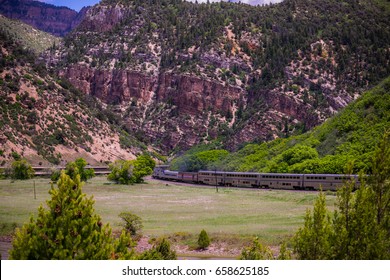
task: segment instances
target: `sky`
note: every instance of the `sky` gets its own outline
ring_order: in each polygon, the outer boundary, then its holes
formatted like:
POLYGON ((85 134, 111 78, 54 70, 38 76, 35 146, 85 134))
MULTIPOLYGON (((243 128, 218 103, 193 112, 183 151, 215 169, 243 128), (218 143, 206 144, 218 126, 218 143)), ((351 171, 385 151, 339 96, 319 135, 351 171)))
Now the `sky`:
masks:
MULTIPOLYGON (((38 1, 59 6, 65 6, 77 11, 79 11, 82 7, 87 6, 91 6, 96 4, 101 1, 99 0, 38 0, 38 1)), ((242 3, 245 3, 253 5, 262 4, 266 4, 271 2, 276 3, 283 1, 281 0, 241 0, 242 3)), ((198 3, 205 2, 207 2, 207 0, 198 0, 198 3)), ((217 2, 222 0, 210 0, 210 2, 217 2)), ((239 2, 239 0, 234 0, 231 2, 239 2)), ((188 1, 195 2, 195 0, 186 0, 188 1)), ((223 0, 226 1, 228 0, 223 0)))

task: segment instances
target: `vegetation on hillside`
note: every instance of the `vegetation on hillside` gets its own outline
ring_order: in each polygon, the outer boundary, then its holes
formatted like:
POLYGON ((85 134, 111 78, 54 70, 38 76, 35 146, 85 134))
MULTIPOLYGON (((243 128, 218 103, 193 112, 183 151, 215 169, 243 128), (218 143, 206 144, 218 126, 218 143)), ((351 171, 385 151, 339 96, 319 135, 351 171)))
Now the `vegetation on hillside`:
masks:
POLYGON ((360 259, 390 259, 390 253, 390 148, 390 134, 386 133, 374 153, 372 174, 369 178, 360 177, 360 185, 354 193, 356 182, 348 182, 337 192, 337 208, 332 215, 326 207, 325 196, 322 192, 315 203, 313 211, 308 210, 305 217, 304 226, 298 230, 293 239, 294 251, 299 259, 360 259))
POLYGON ((17 20, 12 20, 0 15, 0 28, 2 33, 6 33, 21 45, 32 51, 36 54, 38 54, 48 49, 49 48, 60 44, 61 39, 42 31, 37 30, 30 26, 17 20))
MULTIPOLYGON (((58 58, 57 68, 84 66, 97 75, 108 72, 109 76, 124 71, 136 72, 147 78, 163 74, 196 76, 225 86, 241 88, 245 97, 231 102, 231 107, 221 112, 208 107, 201 115, 195 116, 182 114, 177 97, 170 96, 146 106, 135 97, 122 116, 129 123, 140 140, 150 141, 169 152, 175 145, 187 147, 195 141, 182 138, 176 143, 165 143, 178 141, 176 136, 172 141, 170 136, 187 123, 204 124, 198 135, 190 135, 198 142, 208 142, 220 138, 234 150, 243 137, 245 141, 274 139, 304 132, 339 110, 365 90, 390 74, 390 9, 383 1, 333 0, 318 1, 304 0, 286 0, 277 5, 257 6, 226 2, 197 4, 180 0, 107 0, 92 8, 90 16, 73 32, 66 37, 64 45, 52 50, 52 57, 58 58), (96 21, 97 15, 107 19, 107 26, 102 26, 96 21), (154 127, 157 114, 163 122, 154 127), (276 103, 285 108, 274 108, 276 103), (276 100, 284 97, 286 102, 276 100), (267 126, 267 131, 258 131, 267 126)), ((170 87, 173 93, 179 90, 174 82, 170 87)), ((115 104, 122 102, 119 97, 108 102, 115 104)), ((82 82, 91 82, 81 78, 82 82)))
MULTIPOLYGON (((306 68, 289 86, 304 86, 306 75, 314 75, 316 71, 335 73, 337 79, 347 83, 350 89, 365 87, 367 83, 378 82, 390 73, 390 54, 388 48, 390 41, 390 9, 384 8, 375 1, 337 0, 320 1, 300 0, 286 0, 277 5, 265 6, 251 6, 242 4, 221 2, 197 5, 183 0, 151 0, 147 1, 135 0, 127 1, 105 0, 100 5, 115 5, 119 3, 135 12, 127 12, 122 21, 111 30, 96 35, 93 31, 86 33, 82 24, 79 31, 69 35, 64 41, 69 51, 66 63, 85 61, 92 63, 93 67, 108 67, 111 61, 116 59, 116 68, 133 67, 144 64, 143 70, 149 69, 150 64, 167 69, 198 74, 202 72, 235 85, 236 79, 246 81, 246 76, 250 70, 244 68, 238 63, 233 63, 223 71, 214 71, 221 68, 216 59, 204 60, 201 56, 213 49, 217 52, 217 56, 236 57, 241 51, 250 57, 254 69, 261 69, 261 75, 251 75, 248 82, 251 94, 256 95, 261 89, 270 88, 287 81, 286 67, 293 61, 316 65, 313 69, 306 68), (115 52, 110 53, 103 51, 91 53, 90 49, 103 41, 116 42, 117 47, 115 52), (315 52, 322 58, 318 60, 313 56, 313 44, 322 40, 331 48, 326 50, 322 44, 315 45, 315 52), (161 58, 155 57, 154 51, 147 46, 151 43, 161 47, 157 52, 161 58), (229 38, 225 33, 227 27, 235 34, 235 38, 229 38), (118 34, 129 34, 119 41, 118 34), (135 51, 128 52, 129 48, 135 51)), ((309 94, 314 96, 317 101, 326 102, 321 89, 321 80, 312 85, 309 94)))
MULTIPOLYGON (((28 149, 35 150, 40 157, 52 163, 57 164, 62 160, 62 154, 58 152, 57 147, 64 146, 76 153, 83 151, 87 153, 91 152, 91 146, 95 141, 93 136, 99 135, 105 137, 113 132, 117 133, 122 150, 136 149, 141 150, 147 148, 131 135, 125 132, 118 118, 108 109, 104 109, 96 99, 79 91, 65 79, 57 77, 48 71, 45 65, 39 61, 36 55, 29 45, 18 39, 12 31, 2 26, 0 30, 0 125, 1 131, 0 136, 3 141, 10 143, 14 147, 19 147, 23 156, 24 151, 28 149)), ((2 164, 11 159, 14 152, 5 145, 0 155, 3 160, 2 164)), ((101 145, 108 145, 109 138, 101 145)), ((14 22, 15 27, 19 22, 14 22)))
MULTIPOLYGON (((379 141, 384 132, 390 128, 390 78, 387 78, 376 87, 364 93, 362 97, 351 104, 335 116, 313 130, 302 135, 276 139, 276 140, 259 144, 249 144, 236 152, 231 153, 218 162, 211 161, 207 163, 207 167, 211 169, 216 167, 220 170, 235 171, 245 171, 290 173, 316 173, 343 174, 348 162, 354 162, 353 173, 363 172, 372 173, 372 156, 379 141)), ((179 162, 187 157, 197 157, 198 151, 194 154, 190 152, 175 160, 175 162, 179 162)), ((209 153, 213 153, 212 149, 209 153)))

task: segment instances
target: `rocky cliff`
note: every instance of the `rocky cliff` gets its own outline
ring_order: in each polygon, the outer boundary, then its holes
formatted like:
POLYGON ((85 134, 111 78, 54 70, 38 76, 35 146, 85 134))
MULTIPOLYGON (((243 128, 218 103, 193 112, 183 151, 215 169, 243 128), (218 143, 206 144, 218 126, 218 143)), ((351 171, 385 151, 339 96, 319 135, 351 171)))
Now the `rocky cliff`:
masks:
POLYGON ((84 93, 98 97, 123 119, 124 123, 140 140, 150 142, 167 152, 177 148, 186 148, 194 144, 220 139, 232 149, 244 142, 268 140, 301 132, 318 124, 337 112, 360 95, 361 91, 390 72, 389 39, 390 34, 388 13, 375 3, 360 3, 350 0, 341 3, 329 0, 318 4, 305 0, 292 1, 287 0, 280 4, 267 7, 254 7, 223 2, 205 5, 172 0, 143 2, 138 0, 124 2, 111 0, 106 0, 88 10, 83 21, 57 50, 53 50, 45 56, 47 63, 84 93), (371 30, 375 35, 366 37, 364 30, 371 30), (365 27, 356 28, 358 22, 365 27), (332 16, 328 18, 329 10, 332 16))
POLYGON ((25 0, 0 0, 0 13, 9 18, 20 20, 40 30, 47 32, 56 36, 63 36, 69 32, 81 22, 88 8, 84 7, 79 13, 66 7, 59 7, 37 1, 25 0))

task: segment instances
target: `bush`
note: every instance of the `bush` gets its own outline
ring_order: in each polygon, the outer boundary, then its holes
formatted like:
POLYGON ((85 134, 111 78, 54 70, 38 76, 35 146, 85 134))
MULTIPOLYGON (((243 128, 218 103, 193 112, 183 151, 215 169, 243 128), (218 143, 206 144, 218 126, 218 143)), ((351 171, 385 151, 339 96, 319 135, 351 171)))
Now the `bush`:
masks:
POLYGON ((69 162, 66 166, 65 172, 68 175, 72 178, 76 178, 75 177, 78 173, 80 176, 81 181, 86 181, 91 178, 95 176, 94 169, 84 169, 87 164, 86 160, 82 158, 78 158, 73 162, 69 162))
POLYGON ((139 234, 143 227, 142 220, 140 217, 134 214, 127 212, 123 212, 119 214, 119 216, 123 221, 122 225, 127 232, 133 237, 135 237, 139 234))
POLYGON ((24 180, 32 178, 34 175, 34 171, 29 163, 25 160, 17 160, 13 162, 11 166, 11 178, 13 179, 24 180))
POLYGON ((273 256, 271 251, 267 246, 263 246, 259 241, 257 237, 253 242, 251 246, 248 247, 243 249, 240 256, 240 260, 269 260, 273 259, 273 256))
POLYGON ((138 259, 143 260, 176 260, 177 258, 175 250, 171 250, 169 241, 164 238, 161 241, 154 245, 152 249, 146 251, 139 256, 138 259))
POLYGON ((203 229, 199 235, 198 240, 198 248, 201 249, 206 249, 210 244, 210 239, 206 231, 203 229))
POLYGON ((155 163, 153 159, 148 155, 141 155, 135 160, 118 160, 113 163, 109 165, 111 172, 108 176, 108 180, 113 181, 120 184, 130 184, 139 183, 143 182, 143 177, 152 174, 155 163))
POLYGON ((13 151, 11 154, 11 156, 12 156, 14 160, 19 161, 17 160, 21 160, 21 156, 16 152, 13 151))

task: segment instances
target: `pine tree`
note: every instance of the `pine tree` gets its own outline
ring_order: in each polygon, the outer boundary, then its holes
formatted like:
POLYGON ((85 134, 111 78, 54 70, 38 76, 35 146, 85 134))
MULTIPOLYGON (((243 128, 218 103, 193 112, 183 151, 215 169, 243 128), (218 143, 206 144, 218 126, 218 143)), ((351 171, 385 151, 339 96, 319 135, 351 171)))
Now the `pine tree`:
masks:
POLYGON ((251 246, 248 247, 243 249, 240 256, 239 260, 269 260, 274 259, 273 255, 269 247, 262 245, 258 239, 259 238, 255 238, 251 246))
POLYGON ((210 244, 210 239, 206 231, 203 229, 200 233, 198 239, 198 248, 201 249, 206 249, 210 244))
POLYGON ((171 249, 169 241, 164 238, 162 240, 153 246, 153 248, 142 253, 137 259, 142 260, 176 260, 177 256, 175 251, 171 249))
POLYGON ((38 210, 38 216, 36 220, 31 216, 29 223, 25 224, 22 228, 17 230, 13 243, 13 247, 10 253, 10 259, 57 259, 61 260, 70 259, 75 259, 84 260, 91 259, 95 260, 104 259, 129 259, 134 257, 134 253, 127 248, 132 245, 131 238, 123 232, 119 239, 113 238, 111 229, 109 225, 103 225, 100 216, 94 213, 93 198, 87 198, 82 191, 82 185, 79 174, 73 180, 62 171, 60 178, 57 183, 57 187, 52 186, 50 191, 51 199, 47 201, 48 210, 41 205, 38 210))
POLYGON ((297 254, 299 258, 313 260, 325 259, 329 258, 330 250, 330 246, 329 241, 331 234, 330 216, 326 207, 325 194, 321 192, 314 206, 313 213, 308 209, 306 213, 304 227, 299 229, 294 238, 294 250, 297 254))

